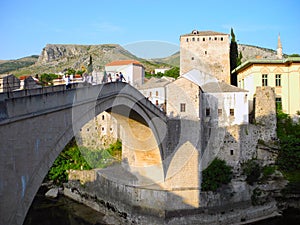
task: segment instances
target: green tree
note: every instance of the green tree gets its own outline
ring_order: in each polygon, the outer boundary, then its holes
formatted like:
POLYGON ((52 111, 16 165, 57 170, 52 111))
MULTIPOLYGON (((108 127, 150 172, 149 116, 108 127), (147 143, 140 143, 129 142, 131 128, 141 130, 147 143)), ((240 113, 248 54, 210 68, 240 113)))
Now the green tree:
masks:
POLYGON ((284 113, 280 109, 277 113, 277 135, 280 140, 280 150, 277 159, 277 163, 280 169, 287 172, 296 171, 300 171, 300 125, 299 120, 296 124, 289 115, 284 113))
POLYGON ((217 158, 212 161, 212 162, 202 173, 202 180, 201 189, 204 191, 215 191, 223 184, 227 184, 231 181, 232 173, 232 168, 226 164, 226 162, 217 158))
POLYGON ((164 76, 172 77, 176 79, 178 78, 180 73, 178 72, 180 72, 179 67, 174 67, 169 70, 165 71, 164 76))
MULTIPOLYGON (((235 35, 232 27, 231 29, 231 35, 230 52, 230 72, 234 70, 237 66, 238 54, 238 47, 235 37, 235 35)), ((237 73, 231 73, 230 77, 231 79, 231 84, 237 86, 237 73)))

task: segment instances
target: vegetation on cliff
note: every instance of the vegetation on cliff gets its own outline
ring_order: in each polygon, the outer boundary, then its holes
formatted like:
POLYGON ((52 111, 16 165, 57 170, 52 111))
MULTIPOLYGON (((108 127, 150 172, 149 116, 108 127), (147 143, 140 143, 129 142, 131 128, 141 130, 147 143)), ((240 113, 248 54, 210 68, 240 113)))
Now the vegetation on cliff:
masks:
POLYGON ((231 167, 227 165, 225 161, 217 158, 215 158, 212 162, 202 173, 202 182, 201 187, 202 191, 215 191, 224 184, 228 184, 231 180, 232 174, 232 169, 231 167))
POLYGON ((284 174, 287 179, 292 183, 298 183, 300 188, 300 122, 295 122, 290 116, 286 114, 281 111, 277 112, 277 134, 280 141, 280 149, 277 161, 279 168, 284 174))
POLYGON ((53 164, 48 173, 46 177, 47 180, 51 180, 57 184, 61 184, 68 181, 68 171, 72 169, 75 170, 87 170, 95 168, 102 168, 107 166, 116 161, 121 160, 121 155, 122 143, 119 141, 113 144, 111 144, 109 148, 97 151, 89 151, 89 149, 77 146, 75 138, 73 138, 56 159, 53 164))

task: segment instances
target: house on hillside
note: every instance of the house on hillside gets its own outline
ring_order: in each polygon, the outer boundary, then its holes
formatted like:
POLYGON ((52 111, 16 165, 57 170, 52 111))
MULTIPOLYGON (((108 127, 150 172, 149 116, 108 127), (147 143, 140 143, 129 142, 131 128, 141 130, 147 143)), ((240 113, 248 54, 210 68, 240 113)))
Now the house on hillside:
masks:
POLYGON ((276 95, 276 101, 277 107, 282 108, 283 112, 291 115, 295 115, 300 109, 300 57, 291 57, 293 58, 279 59, 255 59, 249 60, 245 62, 238 67, 232 72, 237 72, 238 87, 242 88, 249 91, 248 98, 250 103, 250 107, 252 110, 255 96, 256 88, 266 86, 273 87, 276 95))
POLYGON ((136 87, 143 84, 144 82, 145 73, 145 69, 143 65, 138 61, 134 60, 117 60, 119 61, 114 61, 109 63, 105 65, 105 73, 107 78, 110 73, 113 82, 114 81, 116 80, 116 74, 121 72, 123 75, 125 79, 125 81, 133 86, 136 87))
POLYGON ((0 75, 0 92, 7 92, 16 90, 20 88, 20 80, 15 76, 11 74, 9 75, 0 75))

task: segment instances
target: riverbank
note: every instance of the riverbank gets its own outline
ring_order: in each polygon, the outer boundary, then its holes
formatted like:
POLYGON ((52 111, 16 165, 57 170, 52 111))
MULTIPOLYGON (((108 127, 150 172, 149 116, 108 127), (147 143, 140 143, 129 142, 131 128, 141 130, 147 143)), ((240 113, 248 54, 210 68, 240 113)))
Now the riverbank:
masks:
MULTIPOLYGON (((113 218, 103 212, 98 212, 63 195, 59 194, 57 198, 54 199, 45 197, 45 194, 48 189, 41 187, 36 196, 33 202, 27 215, 23 225, 41 225, 39 224, 48 225, 56 224, 73 225, 117 225, 121 224, 117 218, 113 218)), ((248 224, 249 225, 280 225, 285 224, 294 225, 298 225, 300 220, 300 209, 288 208, 282 212, 282 216, 278 217, 275 217, 248 224)))
MULTIPOLYGON (((232 181, 231 185, 216 193, 210 192, 202 192, 192 189, 181 189, 171 190, 161 189, 157 186, 134 186, 132 181, 124 180, 127 176, 124 175, 125 171, 122 171, 122 177, 114 180, 113 174, 121 174, 117 168, 108 168, 104 170, 97 170, 81 172, 73 171, 69 177, 69 182, 64 185, 64 194, 69 197, 90 207, 98 211, 107 213, 111 212, 122 220, 123 224, 183 224, 201 224, 205 225, 216 224, 246 224, 272 217, 280 216, 282 211, 283 207, 279 208, 274 196, 279 196, 278 186, 273 183, 268 185, 263 184, 255 195, 251 194, 256 187, 251 187, 244 182, 238 181, 232 181), (186 196, 189 198, 192 196, 198 197, 201 206, 195 207, 184 203, 185 199, 177 196, 186 196), (180 193, 180 195, 175 194, 180 193)), ((131 174, 131 179, 135 182, 136 177, 131 174)))

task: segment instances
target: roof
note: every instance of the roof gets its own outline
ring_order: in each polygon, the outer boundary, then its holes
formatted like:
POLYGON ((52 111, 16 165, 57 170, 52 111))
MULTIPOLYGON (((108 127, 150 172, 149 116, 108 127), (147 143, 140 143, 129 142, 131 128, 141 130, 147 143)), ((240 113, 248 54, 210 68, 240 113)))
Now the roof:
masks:
POLYGON ((219 82, 206 83, 205 85, 201 86, 201 88, 203 91, 204 92, 211 93, 228 92, 248 92, 248 91, 226 83, 223 81, 217 81, 219 82))
POLYGON ((113 61, 105 65, 106 66, 115 66, 126 65, 135 64, 133 65, 138 65, 142 66, 142 65, 139 61, 135 60, 119 60, 117 61, 113 61))
POLYGON ((168 78, 164 77, 161 78, 151 77, 149 80, 138 88, 140 90, 148 89, 153 88, 163 87, 172 82, 172 80, 168 78))
POLYGON ((237 87, 226 83, 223 81, 219 81, 218 79, 211 75, 203 72, 196 69, 194 69, 181 76, 189 80, 197 85, 201 88, 203 92, 211 93, 226 92, 248 92, 245 90, 237 87))
POLYGON ((290 58, 280 59, 251 59, 246 61, 239 66, 231 72, 233 73, 236 72, 240 72, 240 71, 245 69, 254 64, 288 64, 296 62, 299 63, 300 61, 300 57, 288 57, 290 58))
POLYGON ((184 36, 192 36, 190 35, 197 36, 210 36, 225 35, 229 35, 229 34, 217 32, 215 31, 202 31, 194 30, 190 33, 181 35, 181 37, 184 36))

